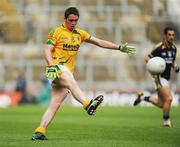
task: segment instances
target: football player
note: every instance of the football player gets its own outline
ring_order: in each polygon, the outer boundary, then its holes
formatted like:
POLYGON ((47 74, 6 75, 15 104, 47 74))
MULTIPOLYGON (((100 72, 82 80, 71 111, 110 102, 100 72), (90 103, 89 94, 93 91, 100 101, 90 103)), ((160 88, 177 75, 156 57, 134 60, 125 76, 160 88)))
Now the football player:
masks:
POLYGON ((163 114, 163 125, 167 127, 172 127, 172 124, 170 118, 170 111, 171 105, 173 98, 172 93, 169 82, 171 77, 171 68, 173 68, 176 73, 179 73, 179 67, 176 63, 176 55, 177 49, 174 43, 175 33, 175 29, 171 27, 166 27, 164 30, 164 36, 163 41, 156 45, 155 47, 150 54, 145 57, 145 60, 147 63, 149 59, 157 56, 163 58, 166 62, 166 67, 164 72, 160 75, 155 75, 153 76, 154 82, 155 83, 158 97, 145 96, 144 97, 142 92, 140 92, 137 94, 137 98, 134 102, 134 106, 138 105, 142 100, 149 102, 161 108, 162 108, 163 114))
POLYGON ((103 96, 100 95, 93 99, 87 99, 82 91, 79 87, 73 75, 74 69, 74 65, 80 45, 84 42, 90 43, 106 49, 111 49, 127 53, 127 54, 132 55, 135 53, 135 48, 127 45, 127 43, 120 45, 104 40, 92 36, 87 32, 82 29, 76 27, 79 19, 79 13, 78 9, 74 7, 69 7, 71 8, 66 9, 64 15, 64 23, 58 26, 51 31, 48 36, 47 43, 44 48, 44 52, 45 58, 47 62, 47 68, 45 74, 49 81, 52 86, 52 96, 51 101, 46 111, 42 117, 41 121, 39 125, 35 130, 32 137, 32 140, 47 140, 47 137, 45 135, 47 127, 53 119, 57 111, 68 94, 70 92, 77 101, 82 104, 85 109, 89 115, 93 115, 97 108, 103 100, 103 96))

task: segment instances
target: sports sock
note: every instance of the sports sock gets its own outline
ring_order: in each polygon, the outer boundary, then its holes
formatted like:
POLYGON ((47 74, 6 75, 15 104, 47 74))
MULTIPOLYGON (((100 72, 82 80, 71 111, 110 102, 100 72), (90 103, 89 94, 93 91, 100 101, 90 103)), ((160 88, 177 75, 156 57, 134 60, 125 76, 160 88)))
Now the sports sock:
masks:
POLYGON ((38 132, 44 134, 46 133, 46 129, 41 127, 39 127, 35 129, 35 132, 38 132))
POLYGON ((145 101, 149 102, 149 100, 150 96, 145 96, 144 99, 145 101))
POLYGON ((86 99, 83 103, 83 108, 85 109, 89 104, 91 100, 90 99, 86 99))
POLYGON ((169 115, 163 115, 163 119, 166 121, 169 120, 170 116, 169 118, 169 115))

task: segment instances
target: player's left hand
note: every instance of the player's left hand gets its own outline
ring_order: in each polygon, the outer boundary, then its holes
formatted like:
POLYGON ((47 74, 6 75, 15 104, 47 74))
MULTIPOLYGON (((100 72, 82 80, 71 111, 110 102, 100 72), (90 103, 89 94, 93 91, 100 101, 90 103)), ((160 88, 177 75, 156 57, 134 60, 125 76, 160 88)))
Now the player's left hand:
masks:
POLYGON ((128 43, 125 43, 119 46, 119 50, 123 52, 128 54, 129 55, 134 55, 136 52, 136 50, 134 46, 128 46, 128 43))
POLYGON ((179 74, 180 68, 177 64, 174 68, 174 70, 177 74, 178 72, 179 74))

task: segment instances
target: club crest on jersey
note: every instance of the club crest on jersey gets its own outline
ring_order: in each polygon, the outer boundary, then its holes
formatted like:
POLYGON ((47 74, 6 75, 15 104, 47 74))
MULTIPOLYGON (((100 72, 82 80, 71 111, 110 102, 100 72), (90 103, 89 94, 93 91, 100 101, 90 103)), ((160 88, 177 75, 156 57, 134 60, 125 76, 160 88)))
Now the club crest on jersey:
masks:
POLYGON ((80 37, 78 36, 76 37, 72 37, 72 43, 79 42, 80 41, 80 37))

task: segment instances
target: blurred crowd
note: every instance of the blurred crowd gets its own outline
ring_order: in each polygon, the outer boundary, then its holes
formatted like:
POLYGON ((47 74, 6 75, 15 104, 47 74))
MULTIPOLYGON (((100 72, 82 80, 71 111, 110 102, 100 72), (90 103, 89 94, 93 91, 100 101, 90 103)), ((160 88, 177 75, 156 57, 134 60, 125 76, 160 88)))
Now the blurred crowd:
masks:
POLYGON ((49 102, 51 97, 51 93, 50 89, 51 87, 47 79, 43 77, 41 80, 41 84, 40 89, 39 89, 37 94, 33 94, 29 92, 28 93, 27 83, 26 79, 23 73, 20 73, 17 79, 16 86, 15 85, 14 91, 7 92, 2 90, 0 92, 0 107, 4 108, 10 106, 15 106, 23 104, 32 104, 47 105, 49 102))

